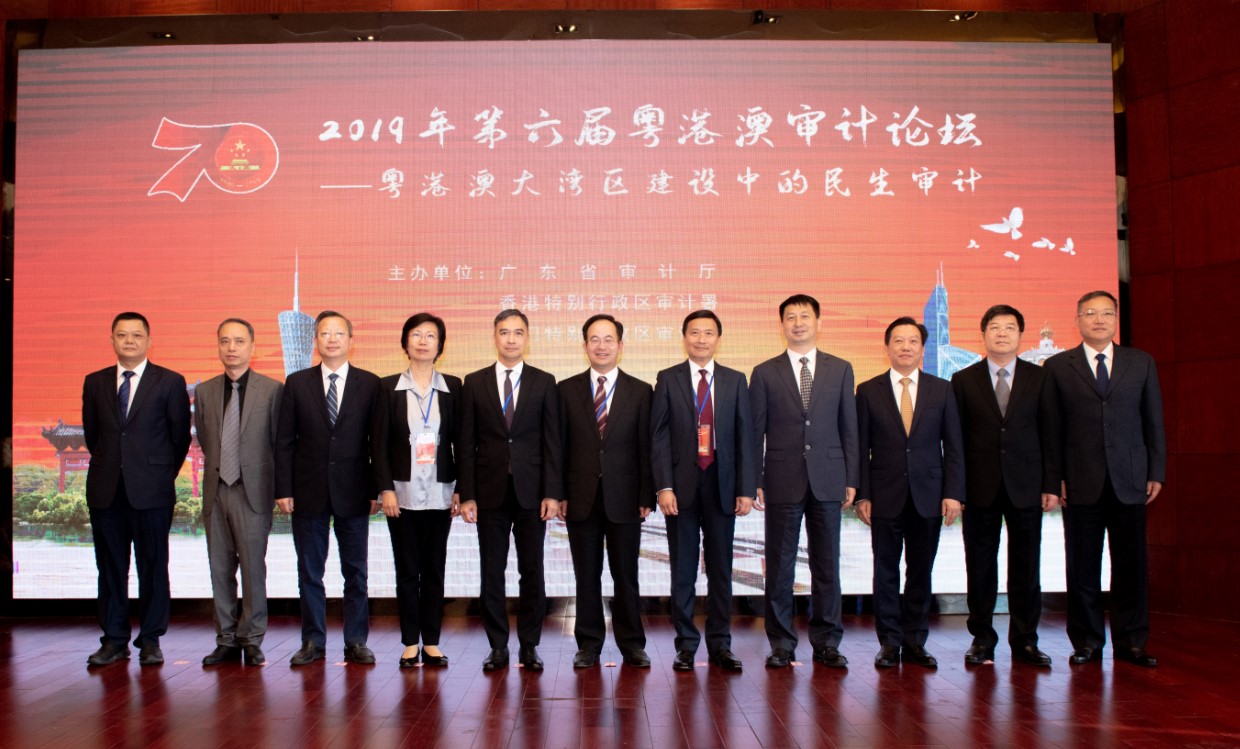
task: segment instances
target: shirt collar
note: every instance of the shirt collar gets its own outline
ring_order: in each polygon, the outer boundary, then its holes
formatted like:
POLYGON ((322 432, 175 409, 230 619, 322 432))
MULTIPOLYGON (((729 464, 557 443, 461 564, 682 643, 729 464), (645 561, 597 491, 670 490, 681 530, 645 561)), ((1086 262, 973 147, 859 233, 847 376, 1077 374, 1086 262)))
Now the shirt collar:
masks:
MULTIPOLYGON (((906 377, 893 369, 889 369, 889 377, 894 387, 898 388, 902 388, 901 378, 906 377)), ((920 369, 915 369, 913 372, 906 376, 911 379, 911 385, 915 387, 917 386, 919 381, 920 369)))
POLYGON ((247 369, 241 376, 234 380, 225 372, 225 382, 231 387, 231 382, 238 382, 243 390, 248 383, 248 378, 251 371, 248 367, 247 369))
MULTIPOLYGON (((413 378, 409 370, 407 369, 401 373, 394 390, 399 391, 403 390, 412 391, 416 390, 413 378)), ((442 393, 448 393, 449 389, 447 385, 446 380, 438 370, 434 370, 431 382, 431 388, 442 393)))
POLYGON ((704 368, 707 372, 707 379, 709 380, 713 378, 715 373, 715 362, 712 358, 706 365, 700 366, 690 360, 687 363, 690 370, 690 373, 695 381, 700 377, 700 370, 704 368))
MULTIPOLYGON (((524 362, 523 360, 511 367, 512 373, 512 377, 514 382, 520 378, 523 372, 524 362)), ((505 376, 505 374, 509 368, 501 362, 497 360, 495 367, 497 376, 501 378, 505 376)))
MULTIPOLYGON (((349 367, 349 362, 345 361, 335 372, 341 380, 347 378, 349 367)), ((327 382, 329 375, 334 373, 324 363, 321 367, 322 376, 325 382, 327 382)))
POLYGON ((818 351, 813 349, 803 354, 795 352, 789 348, 785 351, 793 366, 799 370, 801 357, 806 357, 808 360, 807 364, 812 370, 815 367, 818 351))
POLYGON ((141 379, 148 364, 148 360, 144 358, 138 365, 131 370, 127 370, 118 361, 117 366, 117 379, 123 377, 123 372, 128 371, 132 371, 137 378, 141 379))
POLYGON ((988 370, 992 379, 997 378, 999 369, 1005 369, 1008 373, 1008 379, 1013 379, 1017 359, 1013 358, 1007 365, 1000 366, 988 358, 986 358, 988 370))
POLYGON ((1096 363, 1096 356, 1100 353, 1105 354, 1107 363, 1113 363, 1114 359, 1114 342, 1109 342, 1106 348, 1101 351, 1097 351, 1086 342, 1082 342, 1081 346, 1087 362, 1093 367, 1096 363))
POLYGON ((599 377, 605 377, 608 388, 616 381, 619 368, 617 367, 613 368, 610 372, 605 375, 595 370, 591 367, 590 372, 591 384, 596 385, 599 377))

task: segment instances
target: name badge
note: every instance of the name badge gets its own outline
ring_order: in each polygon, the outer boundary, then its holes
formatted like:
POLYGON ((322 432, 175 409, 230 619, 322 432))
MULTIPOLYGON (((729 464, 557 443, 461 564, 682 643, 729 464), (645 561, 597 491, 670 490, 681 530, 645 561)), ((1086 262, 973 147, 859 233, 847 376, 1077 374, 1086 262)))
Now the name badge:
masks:
POLYGON ((416 463, 419 465, 427 465, 435 463, 437 443, 436 434, 429 432, 422 432, 417 435, 415 443, 415 449, 416 463))
POLYGON ((698 426, 697 434, 698 438, 698 456, 710 456, 712 444, 711 424, 703 424, 698 426))

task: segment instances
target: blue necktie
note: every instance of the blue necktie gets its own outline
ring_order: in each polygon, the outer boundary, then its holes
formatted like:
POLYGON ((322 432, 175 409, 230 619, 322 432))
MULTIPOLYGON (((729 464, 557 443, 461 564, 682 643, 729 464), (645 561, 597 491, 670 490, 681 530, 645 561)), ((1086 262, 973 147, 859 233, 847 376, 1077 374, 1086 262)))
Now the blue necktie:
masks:
POLYGON ((131 378, 135 376, 135 372, 131 371, 125 371, 122 373, 124 379, 118 391, 119 408, 120 420, 122 424, 127 422, 131 388, 130 388, 131 378))
POLYGON ((334 427, 337 420, 338 412, 338 406, 336 381, 340 375, 333 373, 329 375, 329 387, 326 396, 327 407, 330 426, 334 427))
POLYGON ((1106 358, 1105 354, 1100 353, 1095 356, 1097 361, 1096 372, 1096 383, 1099 394, 1105 397, 1109 390, 1109 374, 1105 362, 1106 358))

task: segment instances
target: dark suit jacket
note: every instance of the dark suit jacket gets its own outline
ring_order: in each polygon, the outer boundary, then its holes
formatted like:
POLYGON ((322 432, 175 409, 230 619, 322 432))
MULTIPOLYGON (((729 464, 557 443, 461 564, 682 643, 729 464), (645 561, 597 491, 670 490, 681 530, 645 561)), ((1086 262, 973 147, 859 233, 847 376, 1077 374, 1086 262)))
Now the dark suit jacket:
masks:
POLYGON ((966 472, 966 493, 971 507, 988 507, 994 502, 1002 484, 1014 508, 1040 507, 1041 493, 1058 494, 1058 406, 1054 386, 1043 368, 1020 359, 1015 360, 1015 370, 1006 414, 1000 413, 991 379, 988 360, 983 360, 953 375, 952 384, 964 437, 964 453, 966 472))
POLYGON ((329 423, 322 379, 322 364, 289 375, 283 389, 277 432, 275 494, 277 498, 293 497, 295 515, 316 516, 328 510, 341 517, 355 517, 370 514, 370 502, 377 498, 371 471, 371 422, 374 403, 379 387, 379 377, 350 364, 345 386, 339 398, 337 423, 333 426, 329 423))
POLYGON ((518 503, 526 509, 537 509, 543 498, 563 499, 559 390, 551 374, 524 363, 518 389, 515 394, 512 431, 507 428, 497 385, 495 365, 491 365, 467 375, 462 389, 460 425, 458 443, 459 492, 462 501, 476 501, 480 509, 499 509, 507 497, 507 476, 511 476, 518 503))
POLYGON ((853 372, 851 363, 818 350, 808 412, 802 408, 799 384, 785 351, 758 366, 753 370, 750 394, 758 460, 758 486, 764 488, 765 501, 777 503, 800 502, 809 486, 818 501, 843 502, 846 487, 859 487, 859 455, 853 372))
MULTIPOLYGON (((373 469, 377 492, 394 491, 394 481, 408 481, 412 474, 410 442, 411 433, 408 418, 408 390, 396 390, 401 373, 382 378, 374 406, 374 414, 372 419, 373 469)), ((443 375, 449 390, 448 394, 436 391, 435 399, 440 419, 438 443, 435 460, 437 481, 446 484, 457 479, 455 452, 457 437, 458 404, 461 392, 461 380, 455 376, 443 375)))
POLYGON ((565 454, 565 498, 568 502, 568 521, 581 520, 588 517, 601 486, 606 516, 612 523, 640 522, 639 507, 655 507, 655 497, 651 469, 651 441, 650 416, 652 389, 650 385, 619 370, 609 409, 605 436, 600 439, 593 405, 594 389, 589 370, 559 382, 565 454))
POLYGON ((949 498, 965 502, 964 466, 959 415, 951 387, 947 381, 924 372, 919 377, 911 431, 906 434, 888 371, 860 384, 857 390, 857 403, 861 469, 858 500, 871 500, 873 517, 894 518, 899 516, 907 499, 911 496, 918 514, 926 519, 942 515, 941 499, 949 498))
POLYGON ((137 510, 175 505, 176 496, 174 482, 185 460, 191 441, 191 415, 186 383, 182 375, 148 362, 140 382, 132 396, 126 423, 121 424, 117 391, 117 364, 90 374, 84 379, 82 416, 85 443, 91 455, 87 478, 86 497, 89 507, 104 508, 111 506, 122 476, 129 504, 137 510))
MULTIPOLYGON (((275 440, 283 385, 277 381, 251 369, 247 378, 241 418, 240 457, 243 485, 251 508, 257 513, 271 513, 274 505, 275 440)), ((196 389, 194 417, 199 444, 205 454, 202 486, 203 516, 207 518, 212 510, 218 486, 224 410, 225 389, 231 387, 224 373, 202 383, 196 389)))
MULTIPOLYGON (((674 490, 680 507, 691 507, 695 501, 699 471, 698 464, 697 395, 692 383, 700 379, 696 366, 686 362, 658 372, 651 412, 653 473, 656 490, 670 487, 674 490)), ((715 362, 713 390, 715 465, 719 478, 719 503, 725 513, 734 513, 736 496, 754 496, 756 489, 756 464, 747 383, 744 374, 715 362)))
POLYGON ((1142 350, 1115 345, 1108 392, 1104 397, 1097 393, 1093 362, 1087 362, 1080 345, 1050 358, 1044 365, 1055 386, 1060 412, 1060 436, 1062 471, 1069 504, 1092 504, 1098 501, 1108 474, 1118 499, 1125 504, 1145 504, 1147 481, 1164 482, 1166 456, 1161 395, 1154 359, 1142 350))

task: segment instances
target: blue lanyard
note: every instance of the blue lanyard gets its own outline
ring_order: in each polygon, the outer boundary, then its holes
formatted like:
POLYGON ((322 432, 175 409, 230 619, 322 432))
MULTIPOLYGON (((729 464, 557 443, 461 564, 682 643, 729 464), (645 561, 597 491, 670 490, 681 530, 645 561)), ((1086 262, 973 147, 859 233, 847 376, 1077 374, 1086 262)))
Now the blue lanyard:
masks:
POLYGON ((710 400, 713 387, 714 374, 712 374, 708 382, 708 389, 704 398, 699 402, 695 392, 694 399, 696 404, 697 420, 699 427, 701 424, 701 417, 705 404, 710 400))
POLYGON ((502 406, 502 412, 506 413, 509 405, 512 399, 519 388, 524 374, 521 375, 513 386, 512 392, 504 399, 502 406))
POLYGON ((608 407, 616 386, 618 383, 618 375, 605 396, 604 402, 600 408, 595 412, 596 420, 605 412, 608 411, 608 407))
POLYGON ((429 431, 429 419, 435 396, 436 390, 431 386, 431 393, 428 400, 427 408, 423 412, 421 405, 421 399, 415 391, 412 391, 417 399, 418 409, 422 416, 425 431, 429 431))

